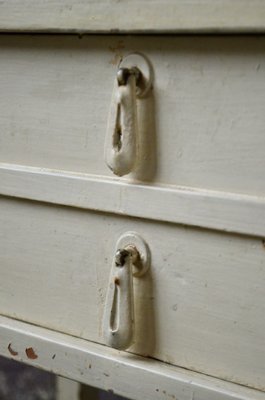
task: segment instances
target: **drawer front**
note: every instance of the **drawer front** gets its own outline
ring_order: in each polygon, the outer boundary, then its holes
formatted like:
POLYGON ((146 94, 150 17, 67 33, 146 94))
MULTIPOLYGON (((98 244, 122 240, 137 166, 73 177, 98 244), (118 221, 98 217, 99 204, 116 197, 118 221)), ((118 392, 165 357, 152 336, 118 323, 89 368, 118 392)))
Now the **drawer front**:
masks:
POLYGON ((0 40, 0 192, 3 196, 0 203, 0 218, 1 314, 101 344, 105 343, 103 324, 106 307, 107 289, 117 241, 125 232, 134 231, 142 236, 150 248, 152 266, 142 279, 134 279, 135 333, 134 342, 128 351, 261 390, 265 390, 264 249, 265 188, 264 179, 265 158, 264 153, 265 37, 102 37, 1 35, 0 40), (149 59, 154 71, 153 91, 136 103, 139 131, 139 159, 132 173, 118 179, 108 168, 104 159, 104 150, 111 100, 119 62, 131 52, 139 52, 149 59))
POLYGON ((131 51, 142 52, 151 61, 154 71, 154 90, 148 97, 138 102, 139 125, 141 141, 141 155, 139 165, 127 178, 148 182, 209 189, 258 195, 265 195, 265 183, 264 179, 265 159, 264 155, 265 141, 264 129, 265 119, 264 99, 265 95, 265 37, 259 37, 125 37, 85 36, 80 39, 74 36, 14 36, 2 35, 0 39, 0 66, 2 73, 0 79, 0 126, 1 134, 0 159, 2 163, 15 164, 113 177, 104 160, 104 145, 112 92, 119 61, 131 51))
POLYGON ((101 32, 108 33, 112 32, 137 33, 141 32, 154 34, 183 32, 196 33, 229 33, 233 32, 240 33, 249 32, 253 33, 264 32, 265 28, 264 18, 265 10, 264 3, 258 0, 254 0, 250 3, 246 0, 237 0, 233 2, 229 0, 220 0, 215 3, 210 0, 195 0, 191 3, 181 0, 166 0, 159 2, 155 0, 142 0, 142 2, 126 0, 122 2, 108 2, 104 0, 92 1, 75 0, 70 6, 67 0, 46 0, 45 4, 30 0, 12 0, 14 1, 1 3, 0 26, 0 31, 37 32, 83 32, 94 33, 101 32))
POLYGON ((107 289, 116 243, 120 236, 128 231, 137 231, 149 246, 152 261, 149 271, 143 278, 134 281, 135 327, 134 345, 128 350, 142 355, 156 358, 169 363, 259 389, 265 390, 265 327, 264 312, 265 280, 264 244, 261 239, 221 233, 208 230, 189 228, 179 225, 155 222, 33 202, 2 198, 0 218, 0 257, 1 273, 0 290, 1 296, 0 313, 9 316, 96 342, 104 343, 102 325, 107 289))

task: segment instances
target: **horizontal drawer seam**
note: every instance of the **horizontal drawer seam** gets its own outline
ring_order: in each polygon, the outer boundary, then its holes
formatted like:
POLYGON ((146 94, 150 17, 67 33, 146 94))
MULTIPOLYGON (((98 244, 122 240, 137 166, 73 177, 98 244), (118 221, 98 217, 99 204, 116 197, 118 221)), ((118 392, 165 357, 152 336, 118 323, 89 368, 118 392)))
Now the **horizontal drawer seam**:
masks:
POLYGON ((195 226, 228 232, 265 237, 265 198, 241 194, 212 191, 171 186, 153 186, 141 183, 132 183, 128 181, 85 174, 80 174, 2 163, 0 167, 0 195, 27 199, 80 208, 167 222, 195 226))

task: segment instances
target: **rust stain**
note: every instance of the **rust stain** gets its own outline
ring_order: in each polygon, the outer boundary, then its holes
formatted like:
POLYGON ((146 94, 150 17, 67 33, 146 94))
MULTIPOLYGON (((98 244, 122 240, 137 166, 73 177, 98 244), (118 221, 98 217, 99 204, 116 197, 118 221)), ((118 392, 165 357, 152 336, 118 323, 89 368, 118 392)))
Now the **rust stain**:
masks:
POLYGON ((28 348, 27 347, 25 351, 27 356, 30 359, 37 359, 38 357, 38 355, 37 355, 32 347, 28 348))
POLYGON ((8 349, 11 355, 16 356, 18 355, 18 352, 14 351, 11 346, 11 342, 10 344, 9 342, 8 349))
POLYGON ((121 284, 120 283, 119 277, 118 279, 117 276, 114 280, 114 283, 117 285, 121 284))
POLYGON ((109 46, 110 52, 111 50, 114 54, 113 57, 110 61, 109 63, 114 65, 118 65, 121 60, 122 60, 123 56, 122 51, 125 47, 124 43, 122 40, 118 41, 118 42, 116 46, 109 46))

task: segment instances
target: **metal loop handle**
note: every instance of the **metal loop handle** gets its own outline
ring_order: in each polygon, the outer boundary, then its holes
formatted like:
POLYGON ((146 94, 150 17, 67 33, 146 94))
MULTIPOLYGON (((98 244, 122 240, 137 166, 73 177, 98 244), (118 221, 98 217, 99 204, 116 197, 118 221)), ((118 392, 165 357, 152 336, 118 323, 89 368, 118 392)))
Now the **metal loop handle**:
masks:
POLYGON ((149 253, 146 243, 135 233, 129 232, 120 238, 117 244, 114 258, 111 270, 109 284, 107 293, 103 321, 103 333, 107 345, 120 350, 126 349, 132 344, 134 331, 134 321, 135 323, 134 313, 133 275, 138 277, 145 273, 149 265, 149 253))

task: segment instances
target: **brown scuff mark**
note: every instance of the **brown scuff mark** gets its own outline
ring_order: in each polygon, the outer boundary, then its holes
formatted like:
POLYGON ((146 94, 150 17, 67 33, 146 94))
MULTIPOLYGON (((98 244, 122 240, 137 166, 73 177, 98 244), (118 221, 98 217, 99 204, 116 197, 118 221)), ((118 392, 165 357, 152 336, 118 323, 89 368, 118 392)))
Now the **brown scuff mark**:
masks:
POLYGON ((17 356, 18 355, 18 351, 17 353, 15 350, 13 350, 11 346, 13 345, 10 343, 9 342, 8 349, 9 351, 12 356, 17 356))
POLYGON ((111 59, 109 63, 114 65, 118 65, 122 59, 123 57, 122 51, 125 47, 124 43, 122 40, 118 41, 118 42, 116 46, 109 46, 110 52, 111 50, 114 54, 113 58, 111 59))
POLYGON ((32 347, 28 348, 27 347, 25 351, 27 356, 30 359, 37 359, 38 357, 38 355, 37 355, 32 347))
POLYGON ((263 239, 262 242, 263 247, 265 248, 265 239, 263 239))

